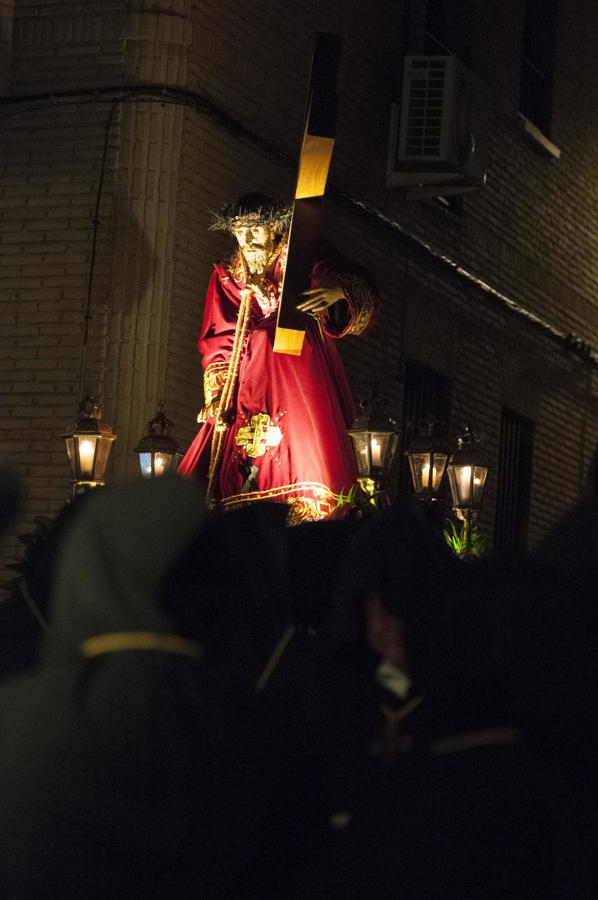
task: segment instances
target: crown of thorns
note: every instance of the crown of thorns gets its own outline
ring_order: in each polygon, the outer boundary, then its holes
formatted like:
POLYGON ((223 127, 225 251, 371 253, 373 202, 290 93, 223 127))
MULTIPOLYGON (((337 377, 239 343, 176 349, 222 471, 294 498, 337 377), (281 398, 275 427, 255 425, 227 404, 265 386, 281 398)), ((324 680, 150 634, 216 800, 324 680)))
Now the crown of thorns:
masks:
POLYGON ((287 230, 290 224, 292 211, 291 207, 278 205, 272 198, 259 194, 247 194, 232 203, 225 206, 219 211, 212 214, 212 222, 209 226, 210 230, 231 232, 235 229, 248 225, 271 225, 275 227, 277 234, 287 230))

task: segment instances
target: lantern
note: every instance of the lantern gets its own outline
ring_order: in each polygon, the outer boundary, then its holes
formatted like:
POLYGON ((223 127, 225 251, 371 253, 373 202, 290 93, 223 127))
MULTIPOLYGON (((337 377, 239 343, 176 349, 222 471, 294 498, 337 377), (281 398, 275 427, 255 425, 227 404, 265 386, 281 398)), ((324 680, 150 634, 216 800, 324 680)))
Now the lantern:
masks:
POLYGON ((175 471, 183 455, 176 441, 169 435, 173 424, 165 417, 163 404, 160 404, 158 411, 154 417, 148 424, 148 432, 140 441, 134 452, 139 453, 139 461, 142 477, 149 478, 159 477, 170 471, 175 471))
POLYGON ((467 520, 475 520, 481 508, 486 481, 489 468, 485 451, 480 447, 478 439, 467 425, 462 435, 458 439, 458 448, 448 465, 448 476, 452 497, 453 507, 458 517, 467 520))
POLYGON ((377 392, 373 391, 372 397, 359 403, 364 414, 357 417, 348 433, 352 441, 358 469, 358 482, 374 504, 384 492, 384 486, 388 479, 397 448, 398 436, 396 421, 383 413, 381 409, 382 401, 377 392), (371 414, 365 414, 369 407, 371 414))
POLYGON ((405 453, 408 459, 415 493, 420 497, 435 500, 440 489, 447 464, 449 455, 445 439, 434 434, 435 424, 433 420, 427 419, 420 423, 418 435, 411 441, 405 453))
POLYGON ((87 396, 79 405, 77 424, 62 435, 66 445, 67 454, 72 471, 73 497, 88 489, 104 485, 103 479, 113 442, 116 438, 109 425, 101 420, 99 406, 93 398, 87 396))

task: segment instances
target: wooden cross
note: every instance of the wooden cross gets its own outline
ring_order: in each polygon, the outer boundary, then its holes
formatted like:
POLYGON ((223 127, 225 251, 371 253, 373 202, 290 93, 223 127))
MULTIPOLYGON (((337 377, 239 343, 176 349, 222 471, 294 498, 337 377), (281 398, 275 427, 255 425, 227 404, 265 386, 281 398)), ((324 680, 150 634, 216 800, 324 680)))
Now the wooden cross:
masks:
POLYGON ((297 355, 301 354, 305 334, 306 322, 305 314, 295 307, 303 300, 302 294, 310 285, 312 268, 315 261, 323 198, 335 141, 337 109, 336 82, 342 41, 340 35, 317 33, 310 78, 305 127, 299 164, 289 237, 287 264, 281 288, 274 348, 275 352, 297 355))

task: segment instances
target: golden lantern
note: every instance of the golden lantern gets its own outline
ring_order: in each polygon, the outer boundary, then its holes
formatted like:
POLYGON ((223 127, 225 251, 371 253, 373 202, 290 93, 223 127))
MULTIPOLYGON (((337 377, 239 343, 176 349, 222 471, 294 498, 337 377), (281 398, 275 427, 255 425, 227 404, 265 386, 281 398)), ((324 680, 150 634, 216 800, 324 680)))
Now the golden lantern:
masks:
POLYGON ((72 474, 73 496, 92 488, 104 485, 104 475, 113 443, 116 438, 109 425, 102 421, 98 403, 89 395, 79 404, 77 423, 63 435, 72 474))
POLYGON ((452 497, 453 507, 460 518, 464 518, 464 513, 468 512, 473 521, 477 517, 482 505, 484 490, 489 469, 486 453, 481 447, 477 438, 467 425, 462 435, 457 440, 458 448, 453 455, 448 467, 448 474, 452 497))
POLYGON ((410 443, 405 453, 408 460, 415 493, 420 497, 432 500, 436 500, 441 487, 449 456, 446 439, 441 436, 435 434, 435 422, 431 419, 426 419, 420 423, 418 434, 410 443))
POLYGON ((385 488, 395 456, 398 442, 398 432, 395 420, 384 413, 381 408, 383 402, 375 388, 371 397, 359 403, 363 414, 357 417, 348 433, 352 441, 358 470, 358 482, 373 504, 382 506, 386 500, 385 488), (368 408, 372 411, 367 413, 368 408))
POLYGON ((453 509, 458 518, 464 522, 464 540, 466 552, 468 552, 471 532, 471 523, 475 522, 481 509, 486 481, 489 469, 486 453, 480 445, 478 439, 467 425, 457 440, 457 449, 448 465, 447 470, 452 498, 453 509))

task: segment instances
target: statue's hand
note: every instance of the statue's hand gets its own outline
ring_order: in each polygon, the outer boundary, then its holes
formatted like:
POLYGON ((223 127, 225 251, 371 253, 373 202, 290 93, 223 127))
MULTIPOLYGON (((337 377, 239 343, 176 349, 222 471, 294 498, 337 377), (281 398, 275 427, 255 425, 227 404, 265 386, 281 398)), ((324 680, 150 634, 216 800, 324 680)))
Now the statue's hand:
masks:
POLYGON ((296 306, 298 309, 307 313, 319 313, 324 311, 330 306, 338 301, 346 298, 344 290, 338 285, 333 287, 320 287, 304 291, 303 294, 307 299, 296 306))
POLYGON ((211 418, 215 418, 219 404, 219 398, 217 397, 213 399, 200 410, 197 416, 197 420, 198 424, 202 424, 206 422, 211 418))

